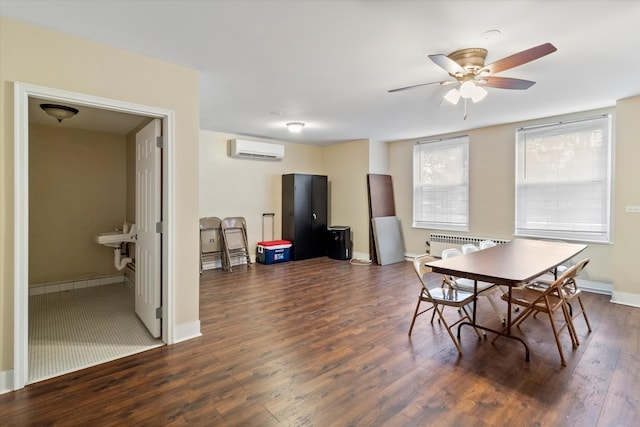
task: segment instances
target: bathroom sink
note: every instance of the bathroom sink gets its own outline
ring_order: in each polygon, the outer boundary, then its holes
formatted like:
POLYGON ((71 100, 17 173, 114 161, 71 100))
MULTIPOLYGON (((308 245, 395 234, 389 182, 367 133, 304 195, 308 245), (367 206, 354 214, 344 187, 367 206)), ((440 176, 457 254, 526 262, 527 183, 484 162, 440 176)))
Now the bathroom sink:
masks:
POLYGON ((115 248, 119 248, 122 243, 127 242, 134 242, 137 236, 136 229, 135 225, 130 228, 129 233, 125 233, 119 230, 110 232, 102 233, 97 234, 94 238, 96 243, 115 248))

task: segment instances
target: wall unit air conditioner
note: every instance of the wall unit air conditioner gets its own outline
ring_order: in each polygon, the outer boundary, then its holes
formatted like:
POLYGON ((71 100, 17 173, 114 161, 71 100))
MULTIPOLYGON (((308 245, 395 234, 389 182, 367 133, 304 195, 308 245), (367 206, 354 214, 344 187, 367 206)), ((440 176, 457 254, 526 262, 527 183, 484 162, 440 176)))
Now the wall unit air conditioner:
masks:
POLYGON ((284 156, 284 146, 285 145, 237 139, 233 139, 229 141, 229 153, 232 158, 240 158, 266 160, 282 160, 284 156))

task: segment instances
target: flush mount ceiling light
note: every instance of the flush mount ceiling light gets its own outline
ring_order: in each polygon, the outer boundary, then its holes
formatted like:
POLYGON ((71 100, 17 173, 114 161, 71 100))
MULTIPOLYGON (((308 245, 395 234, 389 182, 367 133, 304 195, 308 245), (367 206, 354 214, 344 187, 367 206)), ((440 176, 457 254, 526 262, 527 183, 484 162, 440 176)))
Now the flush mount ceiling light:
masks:
POLYGON ((286 125, 289 131, 293 133, 297 133, 301 132, 301 131, 305 125, 305 123, 299 122, 290 122, 286 124, 286 125))
POLYGON ((57 119, 59 123, 63 120, 70 118, 76 115, 80 111, 75 108, 67 106, 55 104, 40 104, 41 109, 45 111, 49 115, 57 119))

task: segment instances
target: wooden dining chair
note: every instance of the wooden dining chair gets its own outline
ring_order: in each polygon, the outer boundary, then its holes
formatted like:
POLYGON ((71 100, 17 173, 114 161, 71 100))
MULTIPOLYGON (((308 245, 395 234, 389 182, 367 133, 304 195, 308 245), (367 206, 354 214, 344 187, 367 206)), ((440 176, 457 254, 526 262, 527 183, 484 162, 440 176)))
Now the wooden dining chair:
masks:
MULTIPOLYGON (((427 284, 425 277, 433 271, 424 264, 436 260, 429 255, 421 255, 415 257, 413 263, 415 271, 421 283, 421 289, 408 334, 410 337, 416 320, 416 317, 433 309, 431 320, 432 324, 437 312, 438 316, 438 321, 442 323, 457 348, 459 355, 463 355, 460 343, 452 331, 452 328, 462 322, 466 321, 473 325, 472 320, 465 306, 473 301, 474 297, 473 293, 459 290, 449 287, 445 287, 437 286, 430 289, 427 284), (461 317, 451 324, 448 323, 444 315, 444 309, 448 306, 460 309, 461 317), (420 311, 421 303, 428 303, 429 307, 420 311)), ((479 331, 474 327, 476 334, 481 338, 479 331)))
MULTIPOLYGON (((567 329, 571 338, 573 347, 576 348, 578 344, 577 337, 562 289, 564 285, 576 277, 577 266, 573 266, 567 270, 564 274, 542 291, 525 287, 512 289, 511 303, 524 307, 521 312, 513 321, 511 326, 518 326, 532 314, 543 313, 547 313, 560 356, 562 366, 567 366, 559 336, 563 329, 567 329), (564 323, 558 324, 554 316, 559 310, 562 311, 564 323)), ((508 301, 509 299, 508 294, 503 294, 502 299, 508 301)), ((493 341, 494 342, 501 336, 497 334, 493 341)))

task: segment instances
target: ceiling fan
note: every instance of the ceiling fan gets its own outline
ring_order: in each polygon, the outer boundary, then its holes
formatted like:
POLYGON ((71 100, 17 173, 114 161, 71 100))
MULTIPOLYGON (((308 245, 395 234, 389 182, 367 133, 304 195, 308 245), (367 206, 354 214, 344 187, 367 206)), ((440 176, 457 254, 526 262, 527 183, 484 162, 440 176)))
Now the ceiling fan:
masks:
POLYGON ((456 87, 445 94, 444 99, 455 105, 462 97, 465 102, 465 120, 466 118, 466 103, 469 98, 475 103, 484 98, 488 92, 482 87, 523 90, 528 88, 536 83, 532 81, 506 77, 494 76, 498 73, 524 64, 533 61, 556 51, 556 47, 549 42, 541 45, 522 51, 496 61, 488 65, 484 65, 488 50, 481 48, 470 48, 458 50, 448 55, 440 54, 429 55, 430 59, 437 65, 447 71, 454 80, 449 80, 419 84, 390 90, 388 92, 392 93, 429 85, 443 85, 456 84, 456 87))

